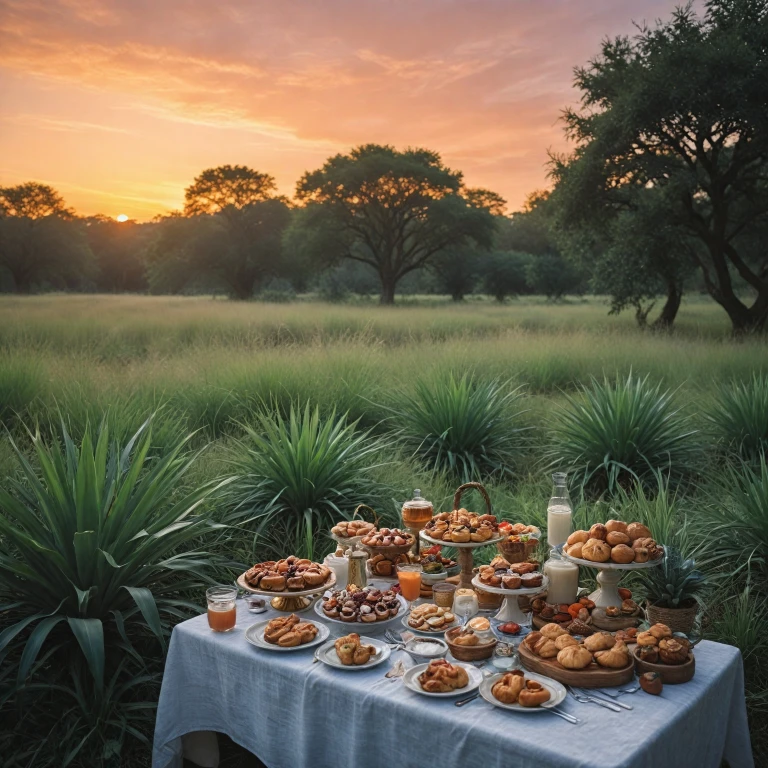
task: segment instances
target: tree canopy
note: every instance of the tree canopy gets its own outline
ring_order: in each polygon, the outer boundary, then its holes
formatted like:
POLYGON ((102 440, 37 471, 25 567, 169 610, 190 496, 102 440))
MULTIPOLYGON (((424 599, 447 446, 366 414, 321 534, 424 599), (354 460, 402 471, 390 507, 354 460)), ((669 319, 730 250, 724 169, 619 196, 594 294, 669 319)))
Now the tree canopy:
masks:
POLYGON ((582 92, 582 108, 565 112, 566 131, 577 147, 570 157, 553 157, 552 169, 561 230, 577 239, 591 228, 617 269, 621 260, 629 261, 622 274, 635 274, 647 285, 624 292, 637 296, 648 292, 647 275, 669 285, 680 280, 692 263, 700 273, 707 291, 728 313, 735 331, 764 328, 768 317, 768 253, 749 247, 768 214, 768 0, 709 0, 702 18, 689 6, 677 9, 669 20, 641 30, 635 38, 620 37, 603 42, 601 53, 586 66, 576 70, 576 85, 582 92), (644 233, 642 249, 626 237, 630 231, 644 233), (647 212, 653 211, 652 225, 647 212))
POLYGON ((424 149, 397 150, 390 146, 369 144, 358 147, 345 155, 339 154, 329 159, 322 168, 305 174, 298 183, 296 197, 310 209, 295 221, 303 236, 317 244, 316 254, 330 262, 344 257, 374 266, 381 281, 381 303, 393 303, 397 284, 405 275, 428 264, 431 259, 446 248, 472 242, 484 247, 490 246, 495 225, 490 205, 498 206, 500 198, 490 193, 477 191, 467 194, 460 173, 446 167, 437 153, 424 149))
POLYGON ((204 170, 185 191, 185 202, 184 213, 188 216, 219 213, 231 209, 240 210, 252 204, 272 198, 276 190, 275 178, 242 165, 224 165, 204 170))

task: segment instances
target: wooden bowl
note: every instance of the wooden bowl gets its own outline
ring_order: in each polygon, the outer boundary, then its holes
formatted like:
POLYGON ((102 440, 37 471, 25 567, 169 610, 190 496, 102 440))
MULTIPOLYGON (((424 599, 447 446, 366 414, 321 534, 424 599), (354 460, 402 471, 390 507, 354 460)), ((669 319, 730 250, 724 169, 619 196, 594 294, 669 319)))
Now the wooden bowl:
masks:
POLYGON ((689 653, 688 660, 682 664, 677 665, 673 665, 661 663, 650 663, 637 657, 636 652, 633 653, 637 675, 641 675, 647 672, 655 672, 659 674, 664 684, 681 684, 690 681, 694 675, 695 671, 695 660, 693 654, 689 653))
POLYGON ((454 658, 460 661, 472 662, 490 658, 493 654, 494 649, 498 642, 496 638, 484 643, 472 646, 460 645, 453 643, 453 638, 461 631, 462 627, 456 627, 449 630, 444 633, 444 638, 449 647, 450 651, 454 658))

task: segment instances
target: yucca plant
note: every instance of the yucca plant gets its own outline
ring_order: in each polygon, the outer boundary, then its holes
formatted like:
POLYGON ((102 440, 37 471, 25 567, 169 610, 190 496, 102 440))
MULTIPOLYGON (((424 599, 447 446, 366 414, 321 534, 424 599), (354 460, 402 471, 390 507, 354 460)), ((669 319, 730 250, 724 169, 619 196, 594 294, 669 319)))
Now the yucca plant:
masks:
POLYGON ((768 375, 755 373, 749 381, 735 381, 728 385, 719 387, 716 394, 716 399, 711 410, 706 416, 709 422, 714 436, 727 449, 748 460, 755 461, 768 453, 768 375))
MULTIPOLYGON (((105 423, 94 436, 88 426, 78 446, 62 423, 60 441, 48 445, 39 434, 31 435, 36 468, 11 440, 20 468, 20 478, 7 477, 0 491, 0 534, 4 545, 0 560, 0 609, 6 626, 0 634, 0 666, 13 672, 3 680, 3 700, 46 690, 74 691, 73 697, 92 712, 110 710, 110 696, 122 694, 128 682, 114 677, 125 659, 133 660, 135 669, 144 667, 142 655, 133 645, 155 635, 155 654, 160 660, 173 622, 196 608, 179 593, 201 587, 200 572, 211 564, 206 552, 191 545, 217 526, 199 509, 225 481, 213 481, 184 491, 183 485, 198 456, 185 453, 186 438, 163 455, 151 457, 152 433, 146 422, 124 447, 111 440, 105 423), (74 688, 66 688, 59 679, 62 670, 72 670, 74 688)), ((92 727, 78 749, 91 739, 104 737, 92 727)))
POLYGON ((636 483, 653 482, 654 471, 664 469, 669 475, 678 476, 692 469, 697 454, 689 438, 696 432, 688 427, 688 420, 674 404, 672 393, 662 390, 660 384, 652 385, 647 377, 639 378, 630 373, 626 379, 592 381, 591 385, 581 387, 579 396, 567 396, 567 404, 560 409, 551 429, 552 447, 546 452, 551 466, 574 472, 582 491, 615 493, 619 487, 629 488, 636 483))
POLYGON ((227 519, 255 529, 254 550, 266 545, 279 529, 279 548, 283 555, 288 552, 314 558, 319 540, 339 519, 348 519, 360 502, 376 507, 384 498, 381 487, 371 478, 371 471, 381 464, 376 461, 383 448, 382 441, 359 429, 357 421, 349 422, 346 415, 338 415, 334 411, 324 417, 307 403, 303 410, 292 404, 286 418, 276 409, 264 410, 256 415, 255 424, 245 427, 246 434, 233 451, 233 464, 238 477, 229 490, 232 512, 227 519))
POLYGON ((519 425, 521 389, 512 387, 509 381, 492 380, 484 381, 466 374, 458 378, 451 374, 446 377, 428 381, 423 379, 416 382, 414 394, 401 393, 393 411, 392 422, 396 425, 401 442, 425 466, 435 472, 447 472, 462 481, 477 480, 492 475, 507 475, 520 454, 524 428, 519 425))

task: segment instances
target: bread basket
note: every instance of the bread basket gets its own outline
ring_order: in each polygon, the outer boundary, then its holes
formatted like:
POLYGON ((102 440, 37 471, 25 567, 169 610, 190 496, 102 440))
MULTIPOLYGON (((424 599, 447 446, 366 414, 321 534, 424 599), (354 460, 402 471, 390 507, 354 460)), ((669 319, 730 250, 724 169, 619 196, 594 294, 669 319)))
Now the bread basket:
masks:
POLYGON ((452 655, 458 661, 474 662, 490 658, 493 654, 496 645, 498 641, 495 637, 486 642, 482 642, 477 645, 471 646, 454 644, 453 639, 462 631, 462 627, 456 627, 445 631, 444 638, 452 655))

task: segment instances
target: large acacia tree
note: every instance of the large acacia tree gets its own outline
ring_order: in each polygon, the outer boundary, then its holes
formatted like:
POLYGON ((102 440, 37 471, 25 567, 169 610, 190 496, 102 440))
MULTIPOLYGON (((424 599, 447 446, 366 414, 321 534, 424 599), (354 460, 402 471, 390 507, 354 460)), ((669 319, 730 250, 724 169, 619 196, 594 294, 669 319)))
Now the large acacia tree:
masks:
POLYGON ((464 189, 461 174, 446 167, 437 153, 424 149, 397 150, 392 147, 370 144, 355 148, 349 154, 332 156, 319 170, 306 173, 297 184, 297 198, 307 206, 296 219, 291 241, 304 240, 310 257, 328 261, 345 258, 368 264, 376 270, 381 284, 381 303, 393 304, 398 282, 407 274, 424 266, 445 249, 471 243, 486 247, 490 246, 495 226, 494 217, 500 198, 490 192, 464 189))
POLYGON ((683 279, 691 267, 698 270, 711 297, 725 309, 736 332, 765 329, 768 318, 768 249, 754 247, 768 214, 768 0, 709 0, 701 18, 688 6, 675 10, 670 20, 641 30, 634 39, 621 37, 603 42, 601 53, 587 66, 576 70, 576 84, 582 93, 582 107, 565 113, 566 131, 577 147, 572 156, 553 159, 560 228, 577 239, 590 231, 604 239, 602 252, 616 271, 633 272, 644 285, 624 285, 623 292, 635 298, 653 290, 653 282, 666 284, 668 317, 674 317, 683 279))

